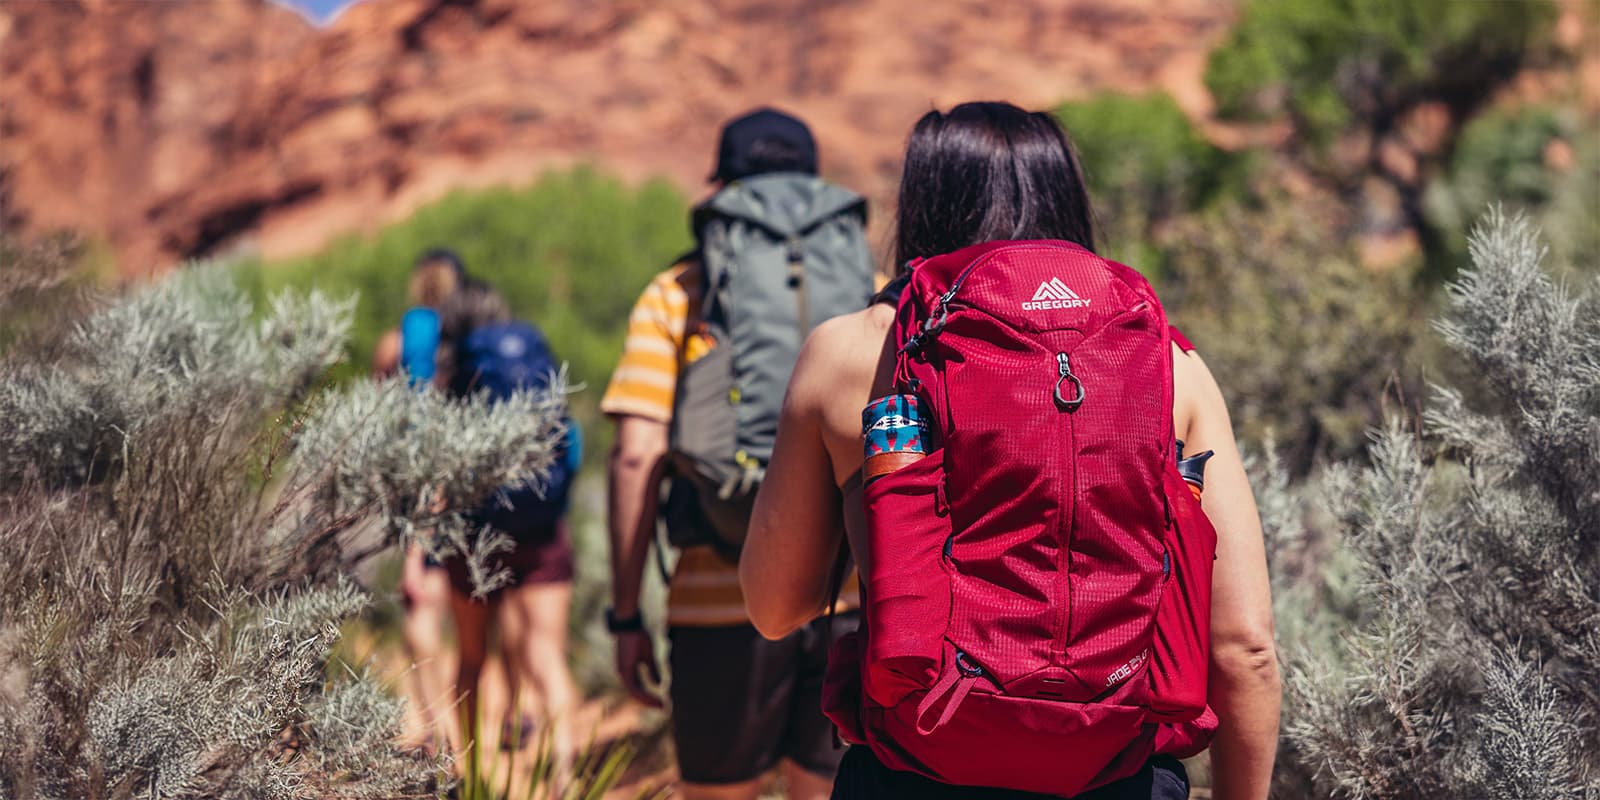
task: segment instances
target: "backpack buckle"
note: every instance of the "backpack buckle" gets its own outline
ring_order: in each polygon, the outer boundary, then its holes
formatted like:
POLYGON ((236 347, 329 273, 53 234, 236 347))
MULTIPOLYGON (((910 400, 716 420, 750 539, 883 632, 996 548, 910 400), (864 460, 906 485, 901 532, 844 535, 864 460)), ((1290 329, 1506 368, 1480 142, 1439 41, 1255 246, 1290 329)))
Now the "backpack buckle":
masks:
POLYGON ((900 349, 899 353, 915 355, 930 341, 938 336, 945 327, 949 315, 948 306, 942 303, 937 307, 938 314, 926 320, 918 332, 908 339, 905 345, 900 349))

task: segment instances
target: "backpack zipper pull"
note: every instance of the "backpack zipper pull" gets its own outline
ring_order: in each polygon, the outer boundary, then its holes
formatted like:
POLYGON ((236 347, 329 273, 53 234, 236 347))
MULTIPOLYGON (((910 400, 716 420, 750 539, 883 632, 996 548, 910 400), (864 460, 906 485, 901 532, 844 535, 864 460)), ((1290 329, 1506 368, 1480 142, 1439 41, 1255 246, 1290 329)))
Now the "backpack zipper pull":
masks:
POLYGON ((925 736, 931 734, 949 722, 973 687, 976 681, 987 674, 983 668, 970 660, 967 654, 958 649, 955 652, 955 669, 946 671, 943 677, 931 687, 918 705, 914 721, 917 731, 925 736), (945 697, 949 697, 937 720, 930 724, 926 720, 932 707, 945 697))
POLYGON ((802 341, 807 337, 811 329, 811 325, 805 280, 803 240, 797 235, 791 235, 786 241, 787 252, 788 286, 796 292, 796 298, 799 334, 802 341))
POLYGON ((1079 378, 1072 373, 1068 353, 1057 353, 1058 377, 1054 391, 1054 399, 1057 405, 1061 410, 1069 412, 1075 411, 1082 403, 1085 397, 1085 390, 1079 378), (1073 390, 1073 395, 1070 399, 1065 397, 1062 392, 1063 385, 1070 380, 1073 390))

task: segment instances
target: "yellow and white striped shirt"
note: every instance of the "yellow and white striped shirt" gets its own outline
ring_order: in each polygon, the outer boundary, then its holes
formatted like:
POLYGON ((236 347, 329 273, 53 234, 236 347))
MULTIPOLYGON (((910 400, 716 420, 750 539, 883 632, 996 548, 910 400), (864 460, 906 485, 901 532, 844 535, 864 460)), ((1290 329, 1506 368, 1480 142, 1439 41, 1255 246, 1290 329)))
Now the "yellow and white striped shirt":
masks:
MULTIPOLYGON (((601 402, 601 410, 611 416, 635 416, 666 423, 671 421, 677 379, 682 366, 704 355, 715 344, 701 331, 702 271, 694 263, 686 261, 657 275, 641 294, 630 315, 623 353, 601 402)), ((708 547, 685 548, 672 577, 669 593, 668 625, 680 626, 716 626, 748 623, 736 566, 708 547)), ((858 586, 853 575, 840 596, 840 609, 858 606, 858 586)))

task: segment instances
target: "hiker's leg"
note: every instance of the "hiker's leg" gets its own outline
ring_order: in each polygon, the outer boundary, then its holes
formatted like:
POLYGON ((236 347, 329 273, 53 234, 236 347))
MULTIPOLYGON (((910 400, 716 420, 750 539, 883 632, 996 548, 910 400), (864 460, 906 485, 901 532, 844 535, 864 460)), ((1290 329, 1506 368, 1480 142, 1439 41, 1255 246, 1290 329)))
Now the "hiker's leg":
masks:
POLYGON ((519 654, 513 659, 519 680, 530 689, 523 707, 535 710, 541 718, 561 721, 557 731, 570 740, 574 725, 572 718, 581 699, 567 663, 567 642, 573 581, 575 577, 575 559, 567 522, 558 522, 552 530, 521 537, 509 559, 518 584, 511 591, 519 598, 509 618, 516 629, 507 634, 507 641, 516 640, 522 644, 518 647, 506 646, 506 652, 519 654))
POLYGON ((478 690, 487 653, 490 614, 491 610, 489 603, 475 599, 459 591, 452 591, 450 599, 456 625, 459 660, 456 684, 458 702, 455 713, 463 725, 457 745, 457 753, 462 753, 467 745, 481 736, 486 729, 479 723, 478 690))
POLYGON ((740 800, 759 796, 759 779, 777 763, 791 702, 798 638, 793 636, 774 642, 766 640, 749 624, 712 627, 673 626, 669 631, 672 642, 670 658, 671 672, 672 727, 683 795, 691 800, 740 800))
POLYGON ((822 690, 827 667, 828 650, 833 639, 855 630, 859 624, 859 612, 849 612, 836 615, 831 623, 825 618, 814 621, 793 634, 798 638, 794 665, 795 679, 781 750, 790 800, 821 800, 830 796, 833 782, 845 751, 836 737, 833 723, 822 714, 822 690))
POLYGON ((740 783, 716 785, 680 783, 677 788, 680 795, 686 800, 758 800, 761 787, 759 780, 752 780, 740 783))
POLYGON ((834 780, 834 773, 821 774, 786 759, 783 763, 783 772, 788 800, 826 800, 831 796, 834 780))
POLYGON ((503 685, 508 693, 502 727, 502 747, 521 749, 533 740, 536 719, 542 719, 534 684, 519 653, 526 625, 513 587, 504 591, 493 621, 499 642, 499 659, 490 658, 486 669, 485 682, 493 679, 487 674, 499 668, 503 675, 503 685))
POLYGON ((503 632, 503 650, 507 655, 508 669, 519 674, 525 690, 533 694, 537 705, 543 709, 547 726, 551 726, 553 751, 560 764, 573 754, 573 716, 579 703, 578 691, 567 664, 567 630, 572 588, 570 582, 557 583, 531 583, 509 589, 505 593, 506 616, 515 624, 503 632))
POLYGON ((406 551, 403 564, 401 590, 405 611, 402 633, 413 666, 411 672, 417 710, 426 732, 426 743, 448 741, 451 726, 452 683, 445 651, 443 629, 449 610, 450 587, 447 573, 437 565, 428 565, 422 547, 412 544, 406 551))

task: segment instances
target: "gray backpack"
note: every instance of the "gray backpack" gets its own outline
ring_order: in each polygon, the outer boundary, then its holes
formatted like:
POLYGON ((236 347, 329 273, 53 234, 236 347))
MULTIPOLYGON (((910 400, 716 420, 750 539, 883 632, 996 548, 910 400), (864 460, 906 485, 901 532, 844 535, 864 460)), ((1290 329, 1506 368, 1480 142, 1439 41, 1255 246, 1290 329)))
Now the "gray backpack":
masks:
POLYGON ((708 353, 684 367, 679 376, 670 433, 671 488, 664 512, 669 542, 678 546, 713 544, 724 556, 735 560, 744 540, 755 495, 772 452, 783 397, 802 342, 813 327, 833 317, 865 308, 874 287, 872 258, 865 237, 866 205, 860 196, 808 174, 776 172, 735 181, 694 210, 693 220, 703 278, 703 330, 715 343, 708 353))

